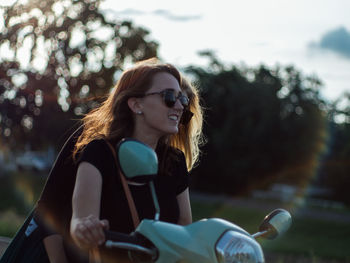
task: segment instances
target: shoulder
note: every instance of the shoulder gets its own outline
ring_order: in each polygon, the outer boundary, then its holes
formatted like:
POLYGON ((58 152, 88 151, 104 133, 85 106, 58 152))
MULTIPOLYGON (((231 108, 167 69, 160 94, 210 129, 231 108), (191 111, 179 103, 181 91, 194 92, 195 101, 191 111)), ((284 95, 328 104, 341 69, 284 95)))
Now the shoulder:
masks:
POLYGON ((113 156, 113 155, 110 147, 105 139, 96 139, 91 141, 83 148, 83 149, 79 157, 79 159, 86 158, 87 156, 97 158, 104 158, 108 156, 114 157, 113 156))
POLYGON ((189 185, 189 174, 187 169, 186 160, 184 153, 180 150, 176 148, 170 147, 169 151, 173 157, 172 160, 172 167, 173 175, 174 175, 176 179, 174 187, 175 186, 176 195, 177 195, 183 192, 189 185))
POLYGON ((86 145, 79 156, 78 163, 79 164, 82 162, 87 162, 93 165, 103 174, 104 174, 109 170, 114 168, 110 166, 115 164, 114 163, 114 158, 112 152, 107 143, 104 139, 95 139, 97 140, 93 140, 86 145))
POLYGON ((184 154, 180 149, 173 147, 168 147, 165 156, 165 164, 164 164, 167 171, 173 171, 170 173, 175 174, 185 174, 185 176, 188 172, 187 170, 186 159, 184 154))
POLYGON ((103 150, 107 149, 107 144, 105 140, 103 139, 95 139, 91 141, 84 147, 83 151, 87 151, 85 150, 89 149, 103 150))
POLYGON ((89 155, 91 154, 97 157, 99 155, 112 155, 112 152, 106 140, 104 139, 95 139, 91 141, 83 148, 83 149, 80 155, 80 159, 83 156, 88 154, 89 155))
POLYGON ((160 163, 164 163, 168 164, 165 166, 168 166, 175 163, 175 164, 184 163, 186 164, 186 159, 184 153, 179 149, 175 147, 169 145, 163 144, 157 146, 156 151, 158 158, 160 163))
POLYGON ((170 147, 169 146, 167 155, 176 163, 185 163, 186 165, 186 159, 184 153, 179 149, 174 147, 170 147))

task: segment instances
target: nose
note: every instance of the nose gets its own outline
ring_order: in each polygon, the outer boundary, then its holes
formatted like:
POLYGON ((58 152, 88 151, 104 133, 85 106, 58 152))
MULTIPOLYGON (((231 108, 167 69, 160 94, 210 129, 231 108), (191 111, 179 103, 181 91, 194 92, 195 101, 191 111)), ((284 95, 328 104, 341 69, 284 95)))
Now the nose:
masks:
POLYGON ((175 103, 174 108, 175 109, 183 110, 184 108, 184 107, 180 101, 180 100, 181 99, 177 98, 175 103))

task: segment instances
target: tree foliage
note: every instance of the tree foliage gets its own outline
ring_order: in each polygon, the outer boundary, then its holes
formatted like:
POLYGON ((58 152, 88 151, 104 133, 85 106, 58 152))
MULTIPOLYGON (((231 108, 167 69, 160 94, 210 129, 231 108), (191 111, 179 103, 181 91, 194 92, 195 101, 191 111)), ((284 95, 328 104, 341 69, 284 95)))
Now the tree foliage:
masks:
POLYGON ((323 161, 321 168, 321 184, 332 189, 332 199, 343 202, 350 205, 350 196, 348 192, 350 187, 350 93, 345 93, 329 107, 328 115, 329 121, 329 138, 327 144, 327 153, 323 161))
POLYGON ((1 6, 0 31, 0 104, 1 136, 2 142, 13 147, 19 146, 24 142, 30 142, 37 147, 48 142, 54 142, 81 114, 85 113, 96 105, 96 101, 87 101, 88 98, 102 96, 112 87, 116 76, 126 63, 157 56, 158 43, 149 39, 149 32, 126 21, 115 21, 107 18, 99 9, 100 0, 30 0, 26 2, 16 2, 13 6, 1 6))
POLYGON ((201 163, 194 172, 194 186, 199 190, 224 192, 232 194, 247 193, 259 183, 259 187, 268 186, 272 180, 301 185, 310 179, 315 169, 315 161, 321 153, 326 139, 326 120, 323 108, 324 103, 318 94, 321 83, 316 77, 305 77, 293 67, 270 69, 264 66, 253 69, 243 68, 239 69, 234 66, 225 67, 216 60, 210 63, 211 67, 207 69, 195 67, 190 67, 186 70, 195 78, 201 88, 201 92, 206 110, 206 123, 204 129, 208 142, 204 149, 201 163))

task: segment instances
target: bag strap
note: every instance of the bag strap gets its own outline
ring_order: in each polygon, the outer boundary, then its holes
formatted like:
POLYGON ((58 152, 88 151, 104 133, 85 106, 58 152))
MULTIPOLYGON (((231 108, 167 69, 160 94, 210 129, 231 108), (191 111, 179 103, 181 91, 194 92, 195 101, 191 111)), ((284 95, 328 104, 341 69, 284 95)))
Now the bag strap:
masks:
MULTIPOLYGON (((139 218, 134 201, 130 191, 129 186, 124 176, 120 170, 119 168, 118 170, 119 176, 121 180, 122 184, 128 203, 128 204, 132 218, 134 227, 136 229, 140 222, 139 218)), ((113 146, 106 140, 105 140, 107 144, 111 150, 117 166, 118 168, 118 164, 116 152, 113 146)))

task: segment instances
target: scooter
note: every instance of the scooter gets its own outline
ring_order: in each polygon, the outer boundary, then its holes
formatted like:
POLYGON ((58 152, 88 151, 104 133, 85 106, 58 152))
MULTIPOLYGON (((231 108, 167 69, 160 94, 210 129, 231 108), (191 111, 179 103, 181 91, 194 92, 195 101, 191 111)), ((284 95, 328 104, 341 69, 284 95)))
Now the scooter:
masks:
POLYGON ((148 146, 134 139, 124 139, 117 148, 117 153, 120 169, 128 181, 139 183, 143 182, 149 184, 156 212, 153 220, 143 219, 134 232, 129 235, 110 231, 106 231, 106 239, 105 246, 109 248, 118 248, 127 250, 130 258, 133 262, 176 263, 265 263, 264 256, 261 246, 255 239, 259 238, 274 239, 287 231, 291 224, 291 216, 289 212, 283 209, 276 209, 266 216, 259 228, 259 232, 251 235, 241 227, 222 219, 217 218, 203 219, 186 226, 182 226, 165 222, 159 221, 160 212, 153 180, 158 171, 158 162, 156 153, 148 146))

